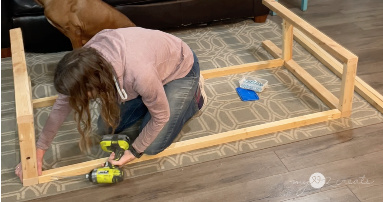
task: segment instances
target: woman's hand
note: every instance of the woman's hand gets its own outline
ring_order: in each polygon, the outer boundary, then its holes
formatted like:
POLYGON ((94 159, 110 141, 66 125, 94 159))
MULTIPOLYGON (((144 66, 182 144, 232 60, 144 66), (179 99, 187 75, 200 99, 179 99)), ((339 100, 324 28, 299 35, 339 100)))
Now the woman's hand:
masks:
POLYGON ((120 166, 124 165, 133 160, 136 158, 131 152, 130 150, 126 150, 124 153, 124 154, 118 161, 114 160, 115 156, 115 154, 113 151, 108 159, 109 162, 113 165, 120 166))
MULTIPOLYGON (((41 176, 42 174, 42 167, 43 157, 45 153, 45 151, 37 148, 36 151, 37 168, 38 176, 41 176)), ((23 180, 22 166, 21 162, 16 166, 15 170, 15 174, 19 177, 22 182, 23 180)))

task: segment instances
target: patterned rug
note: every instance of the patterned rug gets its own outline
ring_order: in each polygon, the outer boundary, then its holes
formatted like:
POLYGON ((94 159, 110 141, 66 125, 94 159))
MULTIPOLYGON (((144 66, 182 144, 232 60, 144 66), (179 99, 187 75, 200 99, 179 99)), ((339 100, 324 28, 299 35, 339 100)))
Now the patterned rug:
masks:
MULTIPOLYGON (((283 67, 210 79, 205 82, 205 87, 208 98, 207 106, 202 115, 187 122, 177 140, 180 141, 260 124, 327 110, 327 107, 287 70, 283 67), (238 81, 244 76, 255 76, 268 80, 269 86, 266 90, 259 94, 260 100, 245 102, 241 101, 234 89, 239 86, 238 81)), ((180 154, 125 166, 126 178, 130 178, 168 170, 230 156, 320 136, 340 131, 378 123, 383 121, 383 115, 364 100, 359 95, 355 94, 352 117, 348 119, 341 119, 238 141, 180 154)), ((202 70, 217 68, 270 59, 273 58, 261 46, 261 42, 267 39, 272 41, 281 48, 281 26, 269 20, 261 25, 249 20, 229 23, 174 31, 170 32, 183 39, 195 52, 199 58, 202 70)), ((1 179, 2 201, 23 201, 95 186, 81 176, 77 178, 69 178, 24 188, 14 173, 14 168, 20 161, 15 111, 13 81, 11 60, 7 58, 1 60, 1 150, 1 179)), ((69 116, 57 135, 51 147, 46 153, 44 160, 44 169, 55 168, 107 156, 97 145, 89 154, 83 154, 79 151, 78 144, 79 137, 73 117, 69 116)), ((39 98, 56 94, 52 82, 55 65, 63 56, 65 52, 46 54, 37 54, 27 53, 26 58, 27 64, 31 78, 34 98, 39 98)), ((340 80, 298 44, 294 42, 294 59, 327 88, 337 96, 340 90, 340 80)), ((35 127, 37 136, 45 123, 50 111, 50 107, 35 109, 35 127)), ((93 104, 92 117, 95 125, 98 114, 98 107, 93 104)), ((136 132, 137 127, 132 127, 128 132, 136 132)))

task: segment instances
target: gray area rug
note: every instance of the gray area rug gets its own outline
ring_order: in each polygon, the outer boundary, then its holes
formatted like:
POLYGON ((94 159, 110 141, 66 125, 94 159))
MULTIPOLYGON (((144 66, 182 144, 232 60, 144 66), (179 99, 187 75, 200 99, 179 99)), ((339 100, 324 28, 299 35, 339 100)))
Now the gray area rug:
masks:
MULTIPOLYGON (((271 69, 210 79, 205 82, 205 87, 208 98, 207 106, 202 115, 189 121, 184 127, 177 141, 180 141, 260 124, 327 110, 329 109, 284 67, 279 67, 271 69), (256 101, 242 102, 234 89, 239 86, 238 81, 245 76, 255 76, 268 80, 269 86, 265 91, 259 94, 260 99, 256 101)), ((230 156, 320 136, 340 131, 378 123, 383 121, 383 115, 364 100, 359 95, 355 94, 352 117, 327 122, 238 141, 189 152, 125 166, 126 178, 130 178, 168 170, 230 156)), ((281 47, 281 26, 269 20, 261 25, 249 20, 243 21, 171 32, 185 41, 195 52, 200 60, 200 65, 202 70, 217 68, 270 59, 273 59, 261 46, 261 42, 268 39, 274 42, 277 46, 281 47)), ((11 60, 8 58, 1 61, 1 143, 1 179, 2 201, 19 201, 39 198, 45 196, 63 193, 92 186, 96 186, 85 180, 83 175, 77 178, 65 179, 27 187, 23 187, 19 180, 14 173, 14 169, 20 160, 15 112, 13 81, 11 60)), ((79 151, 78 144, 79 137, 73 117, 69 116, 54 140, 52 147, 47 152, 44 159, 44 169, 55 168, 107 156, 97 145, 89 154, 83 154, 79 151)), ((34 99, 57 94, 52 85, 55 64, 64 56, 65 52, 46 54, 35 54, 27 53, 26 59, 32 82, 34 99)), ((340 80, 298 44, 294 42, 294 59, 326 87, 338 97, 340 89, 340 80)), ((50 107, 35 110, 35 128, 37 137, 50 112, 50 107)), ((98 116, 97 106, 94 104, 92 119, 96 120, 98 116)), ((135 132, 137 128, 133 127, 129 132, 135 132)))

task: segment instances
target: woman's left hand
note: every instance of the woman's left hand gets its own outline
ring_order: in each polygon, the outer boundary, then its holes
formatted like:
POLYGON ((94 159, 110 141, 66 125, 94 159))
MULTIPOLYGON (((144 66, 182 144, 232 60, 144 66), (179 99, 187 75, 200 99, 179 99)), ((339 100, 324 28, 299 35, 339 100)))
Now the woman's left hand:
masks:
POLYGON ((124 165, 133 160, 136 158, 131 152, 130 150, 126 150, 124 153, 124 154, 118 161, 114 160, 115 156, 115 154, 113 151, 108 159, 109 162, 113 165, 120 166, 124 165))

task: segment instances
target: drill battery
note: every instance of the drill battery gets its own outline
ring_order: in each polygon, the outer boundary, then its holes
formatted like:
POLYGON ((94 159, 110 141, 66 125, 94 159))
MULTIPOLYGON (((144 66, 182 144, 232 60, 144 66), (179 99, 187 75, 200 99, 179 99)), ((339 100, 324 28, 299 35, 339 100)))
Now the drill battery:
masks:
POLYGON ((103 150, 107 152, 114 152, 113 149, 113 144, 118 144, 119 147, 125 150, 127 150, 129 147, 130 140, 128 136, 127 135, 123 135, 119 134, 117 135, 103 135, 100 145, 103 150))
POLYGON ((100 143, 101 149, 107 152, 115 152, 115 160, 119 160, 124 153, 124 151, 129 149, 130 144, 130 140, 128 136, 126 135, 115 134, 113 135, 104 135, 100 143))

